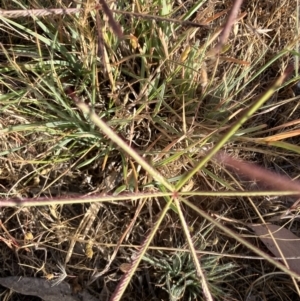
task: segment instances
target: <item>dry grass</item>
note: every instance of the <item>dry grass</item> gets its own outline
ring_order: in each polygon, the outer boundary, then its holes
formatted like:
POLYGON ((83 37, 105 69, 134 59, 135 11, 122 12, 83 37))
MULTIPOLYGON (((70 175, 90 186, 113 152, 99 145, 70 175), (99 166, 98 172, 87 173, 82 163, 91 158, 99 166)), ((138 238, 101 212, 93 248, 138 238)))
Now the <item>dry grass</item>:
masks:
MULTIPOLYGON (((55 16, 10 18, 1 15, 0 74, 0 196, 2 201, 16 199, 36 199, 39 206, 1 206, 0 211, 0 260, 3 264, 0 277, 13 276, 51 277, 65 268, 66 278, 74 288, 83 287, 102 300, 114 293, 120 280, 125 281, 138 257, 140 262, 121 300, 210 300, 203 292, 206 283, 213 300, 295 300, 300 297, 291 277, 267 261, 201 213, 205 213, 261 250, 269 253, 246 225, 280 217, 295 199, 283 193, 276 198, 262 197, 264 186, 225 167, 215 158, 198 167, 209 151, 217 145, 261 96, 295 59, 298 42, 296 0, 244 1, 235 24, 218 57, 213 53, 233 1, 156 1, 152 0, 108 3, 111 8, 140 14, 161 15, 183 21, 188 20, 206 25, 201 27, 115 13, 114 18, 122 27, 124 38, 118 39, 107 23, 96 17, 100 11, 93 1, 85 0, 80 5, 80 13, 55 16), (125 146, 102 128, 97 116, 127 143, 125 146), (193 248, 205 278, 199 281, 193 259, 193 248), (152 234, 153 238, 145 255, 140 250, 152 234), (93 202, 86 198, 96 195, 101 202, 93 202), (96 115, 84 111, 85 103, 96 115), (135 154, 145 158, 145 165, 136 158, 135 154), (181 192, 180 205, 174 190, 181 192), (136 152, 127 153, 126 145, 136 152), (202 210, 196 212, 190 203, 202 210)), ((297 180, 299 174, 298 159, 299 99, 293 86, 300 80, 297 69, 259 109, 254 112, 223 144, 222 149, 234 157, 258 164, 267 169, 297 180)), ((2 0, 1 9, 76 8, 68 1, 18 1, 2 0)), ((1 291, 3 300, 35 300, 8 292, 4 287, 1 291)), ((297 218, 290 219, 288 225, 296 235, 299 231, 297 218)))

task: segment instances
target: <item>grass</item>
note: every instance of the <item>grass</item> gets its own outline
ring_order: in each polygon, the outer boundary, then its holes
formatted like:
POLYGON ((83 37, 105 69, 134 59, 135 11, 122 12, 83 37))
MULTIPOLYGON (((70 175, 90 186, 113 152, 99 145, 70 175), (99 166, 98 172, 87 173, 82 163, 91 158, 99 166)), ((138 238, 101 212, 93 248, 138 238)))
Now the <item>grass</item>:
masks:
MULTIPOLYGON (((298 179, 299 133, 299 98, 294 87, 299 80, 297 63, 299 35, 295 1, 277 1, 271 6, 260 1, 250 1, 243 3, 229 36, 216 56, 215 50, 233 1, 213 2, 207 0, 172 2, 155 0, 107 2, 123 32, 123 38, 118 38, 112 24, 93 1, 87 0, 70 6, 69 1, 10 1, 2 0, 1 9, 23 11, 23 15, 1 15, 0 76, 0 136, 1 260, 4 264, 0 276, 29 276, 50 278, 56 273, 66 281, 73 279, 97 297, 107 295, 113 300, 250 300, 258 299, 277 300, 295 300, 299 294, 295 273, 276 261, 246 225, 264 222, 280 217, 294 200, 295 186, 273 187, 246 174, 234 172, 227 159, 219 151, 245 162, 253 163, 294 180, 298 179), (69 8, 81 10, 54 16, 23 16, 28 9, 69 8), (204 25, 199 27, 187 21, 204 25)), ((2 295, 8 300, 26 300, 25 296, 10 293, 3 288, 2 295)), ((298 221, 292 218, 287 225, 297 234, 298 221)))

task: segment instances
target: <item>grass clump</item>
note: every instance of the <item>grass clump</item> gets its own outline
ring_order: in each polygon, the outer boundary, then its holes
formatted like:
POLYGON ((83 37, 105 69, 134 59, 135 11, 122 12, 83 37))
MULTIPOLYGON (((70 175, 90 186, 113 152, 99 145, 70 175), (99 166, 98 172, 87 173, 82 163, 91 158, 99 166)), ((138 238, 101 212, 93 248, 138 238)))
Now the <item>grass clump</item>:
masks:
MULTIPOLYGON (((151 278, 155 279, 156 286, 154 293, 162 299, 175 300, 205 300, 202 288, 199 284, 199 277, 197 276, 193 259, 190 253, 186 251, 187 246, 184 244, 175 248, 165 248, 170 252, 167 254, 161 250, 144 255, 143 262, 146 263, 151 278)), ((211 255, 208 250, 214 250, 210 253, 216 251, 217 236, 213 239, 214 234, 213 227, 206 226, 203 222, 199 229, 192 237, 197 253, 197 257, 200 262, 208 283, 209 289, 216 300, 231 299, 233 291, 231 285, 239 268, 237 264, 229 261, 220 254, 220 256, 211 255)), ((181 239, 177 238, 176 242, 179 243, 181 239)))
MULTIPOLYGON (((65 279, 97 296, 106 294, 112 300, 158 300, 253 300, 257 298, 272 300, 292 300, 298 292, 295 273, 268 256, 269 252, 246 226, 252 223, 278 222, 295 198, 287 196, 299 191, 298 186, 273 187, 258 171, 254 177, 245 169, 245 174, 231 171, 235 164, 234 158, 253 163, 294 180, 298 178, 298 101, 299 97, 295 86, 299 80, 297 61, 299 36, 295 1, 276 1, 271 5, 257 1, 244 2, 239 9, 228 39, 219 44, 232 6, 232 1, 129 1, 101 2, 102 6, 88 0, 71 4, 67 1, 3 1, 1 14, 0 77, 0 130, 1 262, 5 262, 0 277, 19 276, 43 277, 64 271, 65 279)), ((288 226, 298 224, 295 219, 289 218, 288 226)), ((3 288, 3 294, 8 298, 8 292, 3 288)))

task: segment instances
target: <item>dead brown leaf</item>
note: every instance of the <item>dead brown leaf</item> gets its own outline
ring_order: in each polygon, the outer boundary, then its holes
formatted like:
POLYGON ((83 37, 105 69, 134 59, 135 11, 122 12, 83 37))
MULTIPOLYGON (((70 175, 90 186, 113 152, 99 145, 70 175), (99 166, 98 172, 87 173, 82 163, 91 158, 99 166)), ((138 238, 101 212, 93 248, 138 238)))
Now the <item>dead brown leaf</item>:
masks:
POLYGON ((97 301, 97 299, 84 290, 77 294, 73 294, 72 290, 69 284, 65 282, 62 282, 58 285, 52 287, 52 282, 46 279, 30 277, 23 277, 14 276, 8 277, 0 278, 0 284, 16 292, 24 295, 37 296, 46 301, 58 301, 56 300, 65 301, 97 301))
MULTIPOLYGON (((249 226, 258 236, 261 240, 272 253, 277 257, 282 257, 276 245, 277 244, 281 251, 281 252, 285 258, 300 258, 300 238, 287 229, 276 225, 270 224, 262 225, 264 224, 251 224, 247 226, 249 226), (275 243, 269 232, 270 231, 276 241, 275 243)), ((286 259, 290 269, 299 274, 300 276, 300 259, 286 259)))

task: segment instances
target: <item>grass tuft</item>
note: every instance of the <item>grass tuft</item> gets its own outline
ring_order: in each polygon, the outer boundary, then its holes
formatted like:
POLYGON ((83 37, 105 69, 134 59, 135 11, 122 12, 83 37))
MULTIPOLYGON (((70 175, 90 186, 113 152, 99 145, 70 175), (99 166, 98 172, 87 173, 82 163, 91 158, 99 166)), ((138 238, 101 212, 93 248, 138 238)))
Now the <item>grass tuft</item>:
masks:
MULTIPOLYGON (((105 296, 111 300, 294 300, 299 298, 298 275, 273 257, 247 225, 270 222, 283 225, 298 235, 298 209, 293 205, 299 193, 299 128, 298 15, 296 1, 235 1, 236 9, 230 1, 171 1, 165 0, 99 1, 86 0, 72 3, 62 0, 40 1, 2 0, 0 14, 0 245, 1 277, 18 276, 53 278, 54 284, 64 281, 76 284, 76 289, 88 289, 96 297, 105 296), (296 214, 281 220, 288 209, 296 214)), ((5 300, 15 300, 10 291, 0 287, 5 300)))

